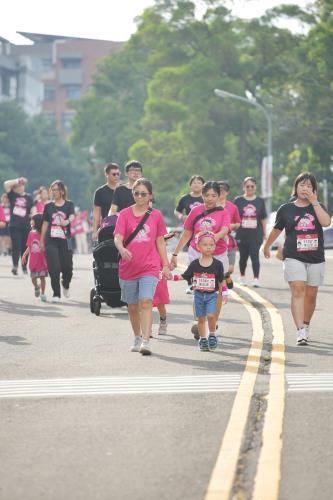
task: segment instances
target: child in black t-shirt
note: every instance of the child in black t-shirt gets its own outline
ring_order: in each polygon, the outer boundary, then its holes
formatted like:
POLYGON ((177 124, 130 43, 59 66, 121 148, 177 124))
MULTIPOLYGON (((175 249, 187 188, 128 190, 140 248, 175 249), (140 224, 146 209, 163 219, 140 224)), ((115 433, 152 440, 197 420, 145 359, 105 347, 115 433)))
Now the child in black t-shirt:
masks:
POLYGON ((200 234, 197 238, 197 244, 202 256, 191 263, 183 274, 179 275, 174 275, 174 281, 185 279, 192 286, 194 293, 194 301, 195 313, 198 318, 198 326, 200 338, 199 341, 199 348, 203 351, 214 350, 217 346, 217 338, 215 334, 216 328, 216 318, 215 314, 217 299, 217 294, 222 292, 222 283, 224 276, 223 264, 212 256, 215 248, 215 242, 214 233, 206 232, 200 234), (206 319, 207 319, 209 330, 209 335, 207 340, 206 333, 206 319))

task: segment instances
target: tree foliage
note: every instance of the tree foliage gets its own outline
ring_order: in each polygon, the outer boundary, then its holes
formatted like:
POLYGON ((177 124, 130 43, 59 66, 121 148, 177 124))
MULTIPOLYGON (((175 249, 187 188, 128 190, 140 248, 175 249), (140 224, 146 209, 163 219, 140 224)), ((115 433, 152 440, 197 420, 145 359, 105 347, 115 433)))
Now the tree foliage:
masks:
POLYGON ((326 177, 332 193, 331 169, 333 120, 329 111, 333 103, 333 25, 332 6, 330 0, 318 0, 313 8, 304 11, 297 6, 281 6, 266 12, 262 17, 248 21, 233 17, 220 0, 204 0, 205 11, 200 20, 196 15, 196 3, 188 0, 156 0, 154 5, 146 10, 138 20, 137 31, 119 52, 105 59, 96 73, 92 92, 79 102, 72 140, 73 147, 80 151, 93 144, 99 157, 122 164, 130 157, 144 162, 145 175, 152 179, 158 205, 167 212, 172 212, 175 201, 186 190, 189 176, 198 172, 206 178, 228 179, 233 187, 233 195, 238 193, 244 175, 260 176, 260 165, 266 150, 267 126, 263 112, 232 99, 219 99, 212 91, 218 88, 258 101, 270 112, 273 122, 274 187, 274 206, 286 199, 294 176, 300 171, 310 167, 320 182, 326 177), (298 20, 306 29, 304 33, 295 33, 281 27, 281 19, 298 20), (279 179, 287 177, 289 182, 280 184, 279 179))

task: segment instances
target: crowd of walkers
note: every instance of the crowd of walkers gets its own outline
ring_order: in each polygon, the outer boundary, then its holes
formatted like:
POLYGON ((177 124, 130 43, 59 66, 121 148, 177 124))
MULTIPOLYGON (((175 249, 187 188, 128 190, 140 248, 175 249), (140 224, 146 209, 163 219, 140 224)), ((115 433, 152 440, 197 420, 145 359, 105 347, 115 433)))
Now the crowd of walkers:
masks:
MULTIPOLYGON (((120 167, 115 163, 106 164, 105 171, 106 183, 94 192, 91 237, 93 244, 97 240, 99 227, 107 216, 116 216, 114 242, 119 252, 119 279, 123 301, 127 304, 133 335, 132 352, 151 353, 150 339, 152 332, 152 309, 157 306, 160 317, 158 334, 167 333, 167 305, 170 301, 167 280, 186 281, 188 285, 187 293, 193 294, 193 313, 195 322, 191 330, 198 342, 201 351, 214 350, 218 344, 218 322, 223 305, 228 301, 228 289, 232 288, 237 249, 239 253, 239 285, 260 287, 260 248, 266 258, 270 258, 270 248, 281 232, 285 232, 283 255, 284 276, 291 290, 291 310, 297 332, 296 343, 303 346, 309 342, 310 323, 315 310, 318 287, 323 283, 325 260, 322 228, 330 225, 331 219, 326 209, 317 199, 317 181, 310 172, 301 173, 295 180, 292 198, 278 209, 275 224, 268 236, 267 231, 267 215, 264 200, 256 194, 257 184, 254 177, 246 177, 243 182, 243 193, 230 202, 230 185, 226 180, 206 182, 201 175, 193 175, 189 181, 190 192, 182 196, 173 213, 182 225, 182 232, 169 261, 166 248, 167 230, 163 215, 154 205, 153 185, 143 175, 142 165, 137 161, 129 161, 125 167, 126 184, 120 182, 120 167), (178 255, 181 250, 187 250, 188 265, 184 273, 177 272, 178 255), (247 280, 246 271, 249 257, 252 265, 252 280, 247 280)), ((20 261, 23 273, 27 273, 27 261, 35 296, 46 302, 46 279, 49 274, 53 294, 51 302, 59 302, 62 296, 68 299, 73 271, 73 242, 80 253, 88 253, 89 216, 68 199, 66 186, 60 179, 52 182, 49 189, 42 186, 31 195, 26 192, 27 178, 22 177, 5 181, 0 207, 0 250, 4 255, 12 253, 12 275, 17 275, 20 261)))

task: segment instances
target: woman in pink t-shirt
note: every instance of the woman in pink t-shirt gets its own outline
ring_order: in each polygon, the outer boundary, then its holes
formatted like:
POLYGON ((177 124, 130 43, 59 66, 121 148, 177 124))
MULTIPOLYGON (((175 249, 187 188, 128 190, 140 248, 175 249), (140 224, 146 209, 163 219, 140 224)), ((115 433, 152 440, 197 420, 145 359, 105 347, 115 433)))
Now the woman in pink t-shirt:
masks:
POLYGON ((135 204, 120 211, 114 232, 114 240, 121 257, 119 265, 119 275, 122 294, 122 300, 128 304, 128 310, 134 335, 134 342, 131 348, 132 352, 140 352, 144 354, 151 354, 151 349, 149 343, 152 320, 152 302, 159 277, 161 261, 163 266, 162 272, 167 277, 171 276, 168 262, 164 237, 167 232, 162 213, 154 208, 141 229, 132 241, 125 247, 124 242, 135 230, 145 215, 153 198, 152 185, 148 179, 140 178, 134 184, 132 188, 135 204))
POLYGON ((45 279, 48 275, 48 270, 45 252, 41 250, 40 244, 42 221, 42 214, 37 213, 31 217, 31 230, 27 239, 27 248, 22 257, 22 265, 25 265, 29 255, 29 266, 30 274, 36 297, 40 297, 43 302, 46 302, 47 298, 45 293, 46 283, 45 279), (38 278, 40 281, 40 286, 38 283, 38 278))

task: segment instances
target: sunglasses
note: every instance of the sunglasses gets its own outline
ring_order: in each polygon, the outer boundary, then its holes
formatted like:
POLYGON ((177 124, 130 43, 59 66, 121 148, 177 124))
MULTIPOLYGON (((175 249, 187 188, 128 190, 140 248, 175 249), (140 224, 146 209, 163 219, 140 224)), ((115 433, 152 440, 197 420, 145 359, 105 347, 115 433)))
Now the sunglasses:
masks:
POLYGON ((120 173, 118 172, 114 172, 116 173, 111 173, 112 176, 120 176, 120 173))
POLYGON ((139 197, 145 197, 149 195, 149 193, 148 192, 144 192, 134 191, 133 194, 134 196, 139 197))

